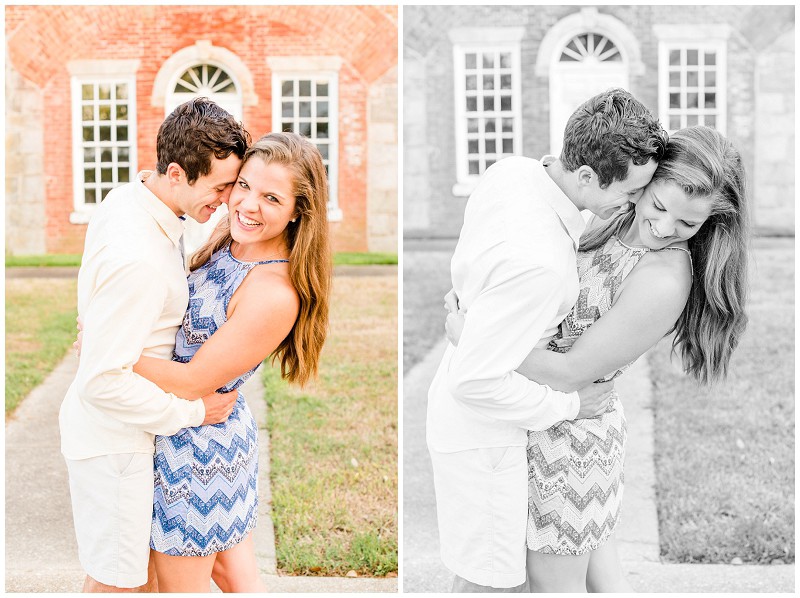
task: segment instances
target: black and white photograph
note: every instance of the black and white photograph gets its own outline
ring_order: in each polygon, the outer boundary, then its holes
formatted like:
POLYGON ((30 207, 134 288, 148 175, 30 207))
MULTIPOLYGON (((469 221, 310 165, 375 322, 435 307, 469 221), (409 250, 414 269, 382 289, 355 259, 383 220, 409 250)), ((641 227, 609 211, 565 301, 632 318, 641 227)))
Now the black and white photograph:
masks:
POLYGON ((791 6, 632 6, 469 6, 405 6, 403 12, 403 542, 401 575, 403 592, 793 592, 794 588, 794 436, 795 8, 791 6))

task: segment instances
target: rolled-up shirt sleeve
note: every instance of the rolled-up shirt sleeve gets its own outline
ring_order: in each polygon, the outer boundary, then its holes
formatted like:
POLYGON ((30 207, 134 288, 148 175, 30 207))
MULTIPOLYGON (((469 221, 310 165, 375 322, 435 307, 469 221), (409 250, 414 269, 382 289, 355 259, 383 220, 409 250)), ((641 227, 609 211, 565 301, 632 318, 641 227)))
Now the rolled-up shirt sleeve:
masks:
POLYGON ((450 363, 448 375, 448 389, 455 400, 481 415, 532 430, 544 430, 559 422, 576 418, 579 408, 577 392, 564 393, 530 380, 515 371, 545 333, 549 324, 557 315, 563 282, 556 272, 526 260, 510 258, 498 261, 480 292, 467 308, 463 331, 450 363))
POLYGON ((181 399, 160 389, 156 384, 134 373, 133 367, 141 355, 148 337, 158 322, 167 291, 167 285, 160 283, 161 275, 156 268, 142 261, 114 258, 110 251, 105 251, 97 268, 94 289, 81 311, 84 332, 81 353, 81 363, 76 380, 76 389, 80 400, 103 414, 120 422, 153 434, 170 435, 185 427, 200 425, 205 417, 205 409, 202 401, 181 399))

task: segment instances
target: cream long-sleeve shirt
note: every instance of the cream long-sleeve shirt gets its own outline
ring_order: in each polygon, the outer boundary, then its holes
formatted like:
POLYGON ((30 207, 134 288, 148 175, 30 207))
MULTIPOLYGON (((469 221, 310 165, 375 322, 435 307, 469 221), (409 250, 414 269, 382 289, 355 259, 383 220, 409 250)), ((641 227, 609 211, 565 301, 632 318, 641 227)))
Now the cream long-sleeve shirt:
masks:
POLYGON ((452 284, 466 313, 463 331, 457 346, 448 345, 428 393, 427 442, 432 449, 443 452, 489 447, 525 446, 527 440, 526 429, 543 430, 560 421, 574 419, 580 407, 577 393, 563 393, 529 380, 515 370, 534 347, 544 348, 578 297, 576 250, 585 225, 582 215, 549 176, 542 162, 527 158, 509 156, 486 170, 467 203, 464 224, 451 263, 452 284))
POLYGON ((205 417, 203 401, 180 399, 133 372, 133 366, 142 354, 163 359, 171 359, 176 333, 188 305, 188 289, 179 242, 184 227, 179 218, 141 182, 149 173, 141 172, 135 181, 112 190, 93 215, 87 231, 82 264, 78 279, 78 314, 82 318, 84 331, 78 372, 63 401, 59 416, 62 454, 73 460, 108 454, 135 452, 154 453, 154 434, 170 435, 185 427, 200 425, 205 417))

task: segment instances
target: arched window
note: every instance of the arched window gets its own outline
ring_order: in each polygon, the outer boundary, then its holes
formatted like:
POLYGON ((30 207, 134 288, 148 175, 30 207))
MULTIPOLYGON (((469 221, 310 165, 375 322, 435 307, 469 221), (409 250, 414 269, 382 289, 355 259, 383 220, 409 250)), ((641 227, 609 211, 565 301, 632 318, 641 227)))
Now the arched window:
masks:
POLYGON ((608 61, 615 62, 622 62, 622 57, 619 51, 613 42, 607 37, 601 34, 592 32, 574 36, 565 46, 562 51, 559 62, 580 62, 591 61, 604 62, 608 61))
POLYGON ((238 119, 242 119, 242 100, 240 90, 233 76, 221 65, 210 63, 199 63, 182 70, 170 87, 166 102, 166 113, 168 114, 180 104, 196 97, 207 97, 215 102, 232 114, 238 119))

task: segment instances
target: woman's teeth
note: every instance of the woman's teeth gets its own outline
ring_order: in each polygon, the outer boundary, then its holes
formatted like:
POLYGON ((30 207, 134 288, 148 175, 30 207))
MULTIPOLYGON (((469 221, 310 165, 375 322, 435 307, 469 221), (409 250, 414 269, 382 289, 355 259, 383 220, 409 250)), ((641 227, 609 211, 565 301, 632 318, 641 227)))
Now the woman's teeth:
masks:
POLYGON ((244 226, 249 227, 255 227, 260 226, 261 223, 250 219, 245 217, 241 213, 237 213, 239 222, 244 226))

